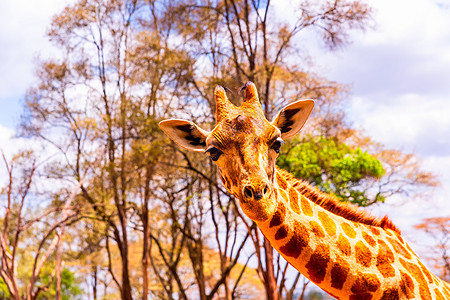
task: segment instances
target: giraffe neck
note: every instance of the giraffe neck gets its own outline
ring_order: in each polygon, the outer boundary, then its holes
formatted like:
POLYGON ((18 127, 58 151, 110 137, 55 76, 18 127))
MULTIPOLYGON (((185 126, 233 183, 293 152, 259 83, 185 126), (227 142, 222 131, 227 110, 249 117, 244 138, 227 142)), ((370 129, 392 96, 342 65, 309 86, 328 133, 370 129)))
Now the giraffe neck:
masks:
POLYGON ((277 210, 269 220, 256 223, 274 248, 295 268, 329 294, 339 299, 450 299, 450 286, 436 276, 429 272, 405 242, 394 226, 381 222, 379 227, 376 222, 358 222, 331 212, 303 195, 300 186, 306 184, 277 169, 274 186, 273 201, 277 201, 277 210))

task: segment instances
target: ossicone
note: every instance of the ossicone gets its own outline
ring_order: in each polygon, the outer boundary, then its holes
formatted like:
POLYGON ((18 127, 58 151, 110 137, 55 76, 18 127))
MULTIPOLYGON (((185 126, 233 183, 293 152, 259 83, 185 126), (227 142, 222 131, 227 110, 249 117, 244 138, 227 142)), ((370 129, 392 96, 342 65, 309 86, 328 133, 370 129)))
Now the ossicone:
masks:
POLYGON ((215 94, 216 112, 216 121, 219 122, 226 113, 230 110, 233 105, 230 101, 229 101, 224 88, 223 87, 218 85, 215 89, 214 96, 215 94))
POLYGON ((241 91, 244 91, 244 102, 252 103, 253 102, 259 102, 259 99, 257 90, 256 86, 253 82, 249 81, 241 88, 241 91))

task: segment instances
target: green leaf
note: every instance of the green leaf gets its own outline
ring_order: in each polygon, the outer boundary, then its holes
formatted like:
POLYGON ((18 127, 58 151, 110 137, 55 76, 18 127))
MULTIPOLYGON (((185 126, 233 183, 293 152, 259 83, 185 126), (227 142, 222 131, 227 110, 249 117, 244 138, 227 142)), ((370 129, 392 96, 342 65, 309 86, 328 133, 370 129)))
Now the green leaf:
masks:
POLYGON ((284 148, 278 160, 277 165, 281 168, 290 172, 296 177, 307 181, 316 186, 322 191, 335 194, 341 201, 348 201, 362 206, 366 206, 379 201, 385 200, 377 196, 372 200, 361 184, 364 180, 371 179, 377 180, 386 173, 380 161, 375 157, 364 151, 358 147, 353 148, 346 144, 338 142, 336 139, 322 136, 314 137, 309 136, 303 140, 294 140, 287 143, 284 148))

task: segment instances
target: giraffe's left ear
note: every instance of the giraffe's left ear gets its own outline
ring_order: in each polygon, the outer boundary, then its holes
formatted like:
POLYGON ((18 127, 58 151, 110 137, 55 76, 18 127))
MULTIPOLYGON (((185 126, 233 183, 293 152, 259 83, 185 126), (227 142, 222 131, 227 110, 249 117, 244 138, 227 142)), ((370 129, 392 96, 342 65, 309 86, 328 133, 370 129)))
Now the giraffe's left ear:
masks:
POLYGON ((278 114, 272 122, 272 124, 280 129, 281 133, 281 138, 286 139, 298 133, 301 129, 310 115, 313 109, 314 105, 314 100, 308 99, 306 100, 300 100, 290 104, 284 107, 278 114))
POLYGON ((197 126, 195 123, 184 120, 173 119, 169 120, 164 120, 159 123, 160 128, 176 143, 180 146, 190 151, 203 152, 206 150, 206 139, 209 134, 210 133, 206 131, 197 126))

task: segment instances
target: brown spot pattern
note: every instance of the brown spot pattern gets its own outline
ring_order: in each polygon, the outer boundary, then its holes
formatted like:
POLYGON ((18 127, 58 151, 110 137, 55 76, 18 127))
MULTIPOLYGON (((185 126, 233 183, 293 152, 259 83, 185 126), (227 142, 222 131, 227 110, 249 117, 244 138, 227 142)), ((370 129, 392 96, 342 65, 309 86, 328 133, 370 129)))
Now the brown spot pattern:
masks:
POLYGON ((398 300, 400 299, 399 295, 398 290, 394 289, 388 289, 384 291, 382 296, 380 300, 398 300))
POLYGON ((405 244, 408 250, 412 253, 414 253, 414 252, 411 248, 406 242, 405 244))
POLYGON ((384 277, 387 278, 395 276, 395 270, 392 265, 393 264, 395 260, 394 255, 393 253, 385 242, 381 240, 378 241, 379 245, 378 254, 377 253, 376 264, 377 268, 384 277))
POLYGON ((282 225, 277 231, 275 235, 275 240, 280 240, 286 238, 288 234, 286 225, 282 225))
POLYGON ((364 225, 376 226, 380 230, 385 230, 389 229, 396 232, 400 232, 388 217, 378 218, 373 216, 366 211, 358 209, 356 206, 341 202, 334 196, 325 194, 315 187, 312 186, 306 182, 293 178, 293 175, 283 170, 276 170, 279 172, 291 183, 293 187, 297 189, 299 193, 307 197, 309 201, 318 205, 330 212, 340 216, 352 222, 357 222, 364 225))
POLYGON ((302 195, 301 196, 301 207, 303 214, 307 215, 308 216, 313 216, 313 211, 308 199, 302 195))
POLYGON ((331 270, 331 287, 338 289, 342 289, 343 286, 347 279, 347 278, 350 268, 349 264, 343 259, 339 257, 337 257, 336 261, 337 262, 333 264, 333 266, 331 270))
POLYGON ((286 179, 278 172, 277 171, 276 176, 278 185, 283 189, 287 189, 288 186, 287 183, 286 179))
POLYGON ((383 248, 385 252, 393 261, 394 259, 394 254, 390 247, 388 245, 384 240, 380 239, 379 238, 377 242, 379 245, 379 249, 383 248))
POLYGON ((274 214, 269 225, 269 227, 272 227, 281 225, 284 221, 286 213, 286 209, 283 203, 282 202, 278 202, 278 205, 277 210, 274 214))
POLYGON ((341 234, 340 234, 337 242, 337 246, 340 251, 345 255, 347 256, 351 255, 351 246, 348 240, 341 234))
POLYGON ((376 245, 376 241, 372 238, 372 236, 368 234, 369 233, 363 231, 362 234, 362 236, 367 243, 371 246, 374 247, 376 245))
POLYGON ((306 266, 309 277, 312 281, 316 283, 320 283, 324 280, 326 273, 327 267, 330 260, 330 249, 329 245, 323 244, 319 244, 314 251, 305 267, 306 266))
POLYGON ((401 255, 407 259, 411 259, 412 257, 410 252, 401 244, 396 239, 387 237, 389 238, 388 239, 391 243, 394 248, 395 252, 401 255))
POLYGON ((227 171, 225 173, 228 175, 227 180, 229 180, 231 181, 231 185, 237 187, 235 186, 239 186, 239 181, 238 174, 240 174, 240 172, 239 168, 235 162, 233 162, 227 167, 227 171))
POLYGON ((431 295, 430 293, 428 284, 425 277, 418 266, 416 264, 408 262, 402 258, 399 258, 400 262, 411 275, 417 281, 419 285, 419 292, 422 299, 427 299, 425 300, 431 299, 431 295))
POLYGON ((429 283, 431 284, 433 283, 433 279, 431 274, 428 270, 422 263, 423 262, 418 261, 418 262, 423 273, 427 278, 429 283))
POLYGON ((420 285, 419 286, 419 292, 422 300, 432 300, 432 297, 430 292, 428 288, 429 287, 424 287, 420 285))
POLYGON ((328 235, 333 236, 336 234, 336 225, 334 221, 324 212, 323 211, 319 211, 318 216, 320 221, 328 234, 328 235))
POLYGON ((319 223, 315 221, 310 221, 311 230, 315 236, 321 238, 325 237, 325 235, 324 231, 319 223))
POLYGON ((450 287, 446 286, 444 288, 444 293, 447 298, 450 299, 450 287))
POLYGON ((222 175, 220 175, 220 177, 225 186, 227 190, 230 190, 230 186, 231 188, 229 181, 222 175))
POLYGON ((366 267, 369 267, 371 263, 372 258, 372 254, 370 250, 362 241, 358 241, 355 246, 355 253, 356 261, 360 264, 366 267))
POLYGON ((411 277, 407 274, 403 272, 401 272, 401 289, 403 293, 404 296, 408 298, 406 299, 410 299, 414 298, 414 283, 411 277))
POLYGON ((436 295, 436 300, 445 300, 444 296, 442 294, 437 287, 434 291, 436 295))
POLYGON ((298 214, 300 214, 301 213, 298 201, 299 199, 298 193, 292 186, 289 190, 290 206, 293 211, 298 214))
POLYGON ((278 190, 280 194, 287 204, 289 201, 289 200, 287 195, 285 191, 281 189, 278 190))
POLYGON ((354 283, 351 288, 351 291, 356 294, 361 294, 369 292, 373 292, 377 291, 380 286, 380 282, 376 275, 372 274, 364 273, 358 273, 356 281, 354 283))
POLYGON ((380 230, 372 226, 369 226, 369 230, 375 235, 380 235, 380 230))
POLYGON ((297 221, 294 221, 294 230, 293 235, 288 242, 284 245, 280 247, 280 252, 287 256, 297 258, 300 254, 303 249, 308 245, 309 241, 309 233, 306 227, 302 224, 297 221))
POLYGON ((351 295, 349 299, 352 300, 372 300, 373 298, 372 294, 368 293, 363 293, 365 294, 351 295))
POLYGON ((340 224, 344 232, 347 236, 351 238, 355 238, 356 236, 356 232, 350 224, 345 222, 340 224))
POLYGON ((402 237, 399 233, 396 233, 396 235, 400 243, 404 244, 405 243, 402 237))

